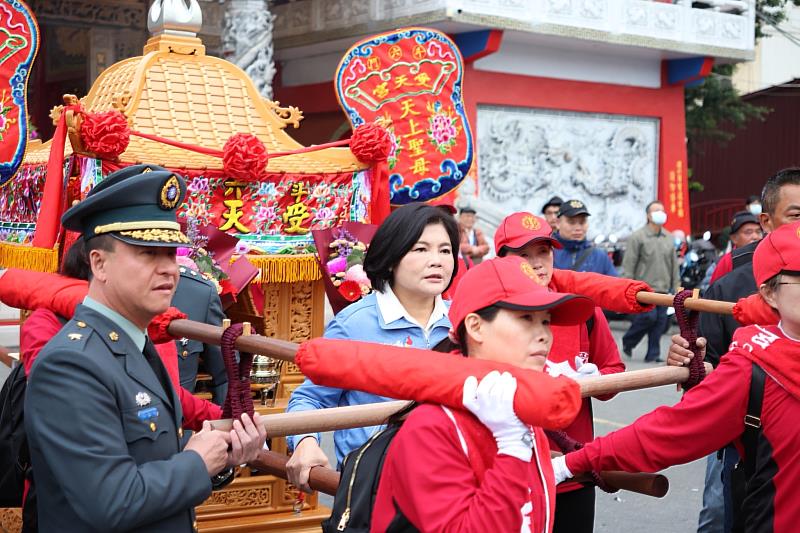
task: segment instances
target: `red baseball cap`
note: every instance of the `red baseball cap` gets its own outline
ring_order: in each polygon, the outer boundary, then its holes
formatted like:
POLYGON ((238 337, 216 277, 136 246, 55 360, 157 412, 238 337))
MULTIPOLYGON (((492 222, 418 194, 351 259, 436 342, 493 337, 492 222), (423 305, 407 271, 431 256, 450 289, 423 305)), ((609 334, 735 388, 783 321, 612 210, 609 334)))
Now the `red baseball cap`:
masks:
POLYGON ((594 311, 594 303, 590 298, 571 294, 552 292, 537 283, 537 276, 532 267, 522 258, 515 255, 487 260, 468 270, 459 283, 449 310, 449 317, 455 331, 467 315, 493 304, 506 309, 536 311, 549 310, 551 314, 551 325, 575 325, 587 321, 594 311))
POLYGON ((753 271, 756 283, 759 286, 778 274, 785 271, 795 273, 800 273, 800 222, 795 222, 780 227, 767 235, 758 245, 753 255, 753 271))
POLYGON ((506 217, 501 223, 495 233, 494 240, 496 254, 500 255, 500 250, 504 247, 518 249, 533 241, 545 241, 555 248, 563 248, 560 242, 551 236, 552 229, 544 219, 528 212, 517 212, 506 217))

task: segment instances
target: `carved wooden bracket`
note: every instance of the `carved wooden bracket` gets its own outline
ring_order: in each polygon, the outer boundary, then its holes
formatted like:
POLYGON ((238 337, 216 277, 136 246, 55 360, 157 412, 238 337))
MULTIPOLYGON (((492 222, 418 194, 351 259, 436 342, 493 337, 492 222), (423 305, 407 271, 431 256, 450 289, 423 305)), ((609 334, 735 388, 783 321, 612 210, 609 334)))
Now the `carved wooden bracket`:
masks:
POLYGON ((279 101, 273 101, 265 98, 261 98, 267 106, 276 116, 282 124, 282 129, 291 124, 295 128, 299 128, 299 123, 303 118, 303 112, 298 108, 294 106, 285 107, 281 107, 279 101))

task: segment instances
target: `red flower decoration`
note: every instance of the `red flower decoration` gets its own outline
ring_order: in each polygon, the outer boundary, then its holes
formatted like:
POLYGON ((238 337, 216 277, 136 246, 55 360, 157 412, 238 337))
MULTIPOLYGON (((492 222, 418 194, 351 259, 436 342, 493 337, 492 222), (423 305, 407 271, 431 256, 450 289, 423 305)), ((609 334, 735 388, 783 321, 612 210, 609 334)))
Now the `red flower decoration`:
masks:
POLYGON ((84 113, 80 129, 80 137, 86 150, 95 154, 103 159, 115 159, 127 149, 130 138, 130 128, 124 115, 118 111, 109 111, 101 113, 84 113))
POLYGON ((349 302, 353 302, 359 299, 362 295, 361 289, 359 284, 355 281, 351 280, 344 280, 338 288, 339 293, 349 302))
POLYGON ((229 138, 223 149, 223 168, 227 176, 247 181, 259 181, 265 177, 269 157, 266 147, 255 135, 238 133, 229 138))
POLYGON ((219 281, 220 286, 221 290, 220 296, 227 294, 231 294, 233 298, 234 302, 237 301, 237 290, 233 283, 227 278, 219 281))
POLYGON ((383 127, 375 123, 365 123, 356 127, 350 139, 350 149, 357 159, 364 163, 370 163, 386 161, 391 154, 392 146, 391 134, 383 127))

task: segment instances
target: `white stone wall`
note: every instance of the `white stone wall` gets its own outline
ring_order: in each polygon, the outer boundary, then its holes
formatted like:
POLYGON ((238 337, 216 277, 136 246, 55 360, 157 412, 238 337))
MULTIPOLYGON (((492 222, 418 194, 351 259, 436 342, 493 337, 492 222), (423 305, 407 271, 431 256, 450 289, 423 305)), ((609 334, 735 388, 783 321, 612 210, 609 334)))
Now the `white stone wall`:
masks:
POLYGON ((625 236, 645 223, 644 207, 656 197, 657 188, 658 142, 659 120, 654 118, 586 113, 579 113, 517 107, 479 106, 477 116, 477 136, 478 192, 466 182, 459 190, 458 206, 471 205, 476 208, 482 226, 491 236, 502 218, 513 212, 524 210, 539 214, 542 206, 550 197, 557 194, 565 200, 578 199, 585 203, 592 215, 590 219, 590 237, 599 234, 625 236))

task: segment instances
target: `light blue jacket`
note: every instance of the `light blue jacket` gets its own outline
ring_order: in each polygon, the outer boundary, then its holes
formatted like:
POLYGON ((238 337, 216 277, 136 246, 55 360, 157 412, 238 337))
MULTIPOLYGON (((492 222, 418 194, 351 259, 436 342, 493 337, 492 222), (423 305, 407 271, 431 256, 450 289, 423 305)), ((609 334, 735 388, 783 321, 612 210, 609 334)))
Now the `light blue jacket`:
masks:
MULTIPOLYGON (((439 304, 439 309, 444 311, 444 315, 434 322, 427 332, 421 327, 404 316, 386 323, 379 306, 376 293, 371 293, 338 313, 326 328, 324 337, 341 339, 358 340, 414 348, 430 349, 447 337, 451 325, 446 313, 448 304, 439 304)), ((286 412, 294 412, 344 406, 359 405, 393 400, 365 392, 320 386, 306 379, 291 395, 286 412)), ((334 436, 337 464, 341 464, 342 460, 348 453, 362 445, 372 434, 384 426, 373 426, 335 431, 334 436)), ((320 434, 306 434, 286 437, 290 451, 305 437, 314 435, 320 443, 320 434)), ((399 304, 393 294, 389 297, 399 304)))

